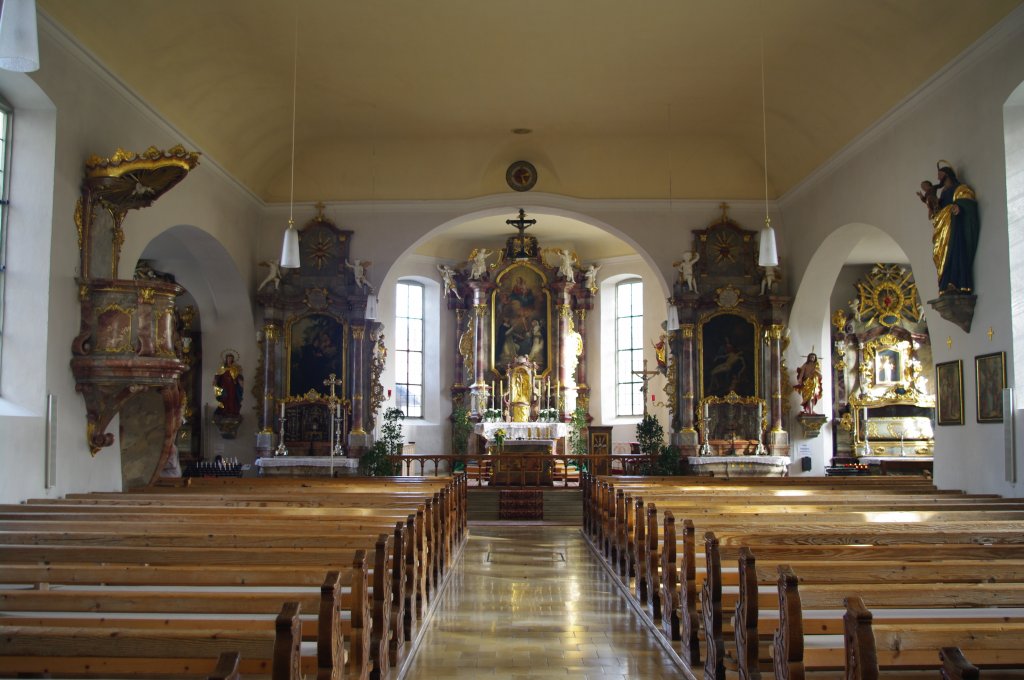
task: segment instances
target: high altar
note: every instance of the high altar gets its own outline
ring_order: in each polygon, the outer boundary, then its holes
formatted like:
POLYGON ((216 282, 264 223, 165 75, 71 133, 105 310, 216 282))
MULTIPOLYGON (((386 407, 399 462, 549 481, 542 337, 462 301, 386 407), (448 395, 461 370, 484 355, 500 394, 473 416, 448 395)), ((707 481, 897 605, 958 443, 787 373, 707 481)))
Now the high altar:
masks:
POLYGON ((669 330, 663 340, 668 346, 666 370, 669 378, 666 390, 672 414, 673 441, 687 458, 690 471, 697 474, 775 476, 788 474, 789 435, 783 423, 788 392, 783 356, 789 298, 779 293, 782 285, 776 268, 763 268, 757 265, 757 232, 743 229, 728 217, 726 204, 722 204, 722 217, 705 229, 694 232, 694 247, 676 265, 680 271, 670 302, 678 311, 679 330, 669 330))

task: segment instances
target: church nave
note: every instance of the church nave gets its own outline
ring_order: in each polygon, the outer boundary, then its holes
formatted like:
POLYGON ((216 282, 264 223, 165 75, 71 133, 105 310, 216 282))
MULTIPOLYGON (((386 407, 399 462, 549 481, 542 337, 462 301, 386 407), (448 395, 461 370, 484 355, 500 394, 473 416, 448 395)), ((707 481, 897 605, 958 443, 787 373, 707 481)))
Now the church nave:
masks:
POLYGON ((406 674, 407 679, 498 677, 502 678, 676 678, 681 673, 620 594, 614 582, 590 550, 577 526, 473 526, 459 563, 455 567, 406 674))

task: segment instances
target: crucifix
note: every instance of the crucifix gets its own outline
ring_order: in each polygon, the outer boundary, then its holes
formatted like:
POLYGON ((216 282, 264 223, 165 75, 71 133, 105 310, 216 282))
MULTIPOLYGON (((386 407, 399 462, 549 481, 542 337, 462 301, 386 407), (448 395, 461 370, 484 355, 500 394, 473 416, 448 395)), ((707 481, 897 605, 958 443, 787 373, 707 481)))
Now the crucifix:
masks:
POLYGON ((641 391, 643 395, 644 409, 644 416, 648 415, 648 404, 647 399, 650 379, 655 375, 659 375, 660 371, 654 370, 647 370, 648 359, 644 359, 643 365, 645 369, 638 371, 632 371, 632 375, 637 375, 642 381, 641 391))
POLYGON ((521 208, 519 211, 519 215, 518 219, 508 219, 505 223, 515 228, 519 231, 519 236, 515 239, 516 249, 516 257, 527 255, 525 252, 526 246, 524 235, 526 229, 536 224, 537 220, 533 219, 526 219, 526 215, 525 210, 521 208))
MULTIPOLYGON (((342 385, 343 381, 336 378, 335 373, 330 373, 328 378, 322 383, 330 388, 330 395, 328 401, 328 407, 330 411, 330 436, 331 456, 340 455, 343 453, 340 441, 342 433, 340 419, 341 404, 336 395, 336 387, 342 385)), ((333 459, 332 461, 332 478, 333 476, 333 459)))

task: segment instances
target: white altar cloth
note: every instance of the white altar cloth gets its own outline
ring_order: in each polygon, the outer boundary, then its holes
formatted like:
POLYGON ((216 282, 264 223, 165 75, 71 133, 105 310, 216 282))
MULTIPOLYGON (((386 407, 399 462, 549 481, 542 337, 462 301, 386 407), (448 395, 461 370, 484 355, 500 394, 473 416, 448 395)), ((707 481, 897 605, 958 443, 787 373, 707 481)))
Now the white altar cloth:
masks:
POLYGON ((495 431, 499 429, 505 429, 505 441, 518 440, 556 440, 568 435, 569 427, 567 423, 511 422, 482 422, 475 425, 474 432, 483 436, 489 442, 493 441, 495 431))
POLYGON ((792 462, 790 457, 786 456, 774 456, 767 455, 763 456, 691 456, 687 459, 690 465, 705 465, 727 463, 739 463, 759 465, 782 466, 787 466, 792 462))
POLYGON ((255 465, 260 468, 301 467, 323 467, 328 468, 332 466, 336 468, 357 468, 359 463, 358 459, 341 456, 317 456, 275 456, 273 457, 263 457, 255 459, 255 465))

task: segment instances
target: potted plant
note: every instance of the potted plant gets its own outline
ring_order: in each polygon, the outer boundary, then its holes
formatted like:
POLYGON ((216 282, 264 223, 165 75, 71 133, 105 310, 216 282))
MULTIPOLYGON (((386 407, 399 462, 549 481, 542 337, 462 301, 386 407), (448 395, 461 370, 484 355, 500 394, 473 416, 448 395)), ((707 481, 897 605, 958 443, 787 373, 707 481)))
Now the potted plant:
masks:
MULTIPOLYGON (((460 405, 453 408, 451 419, 452 423, 452 452, 454 455, 465 456, 468 452, 470 436, 472 432, 473 426, 468 409, 460 405)), ((465 465, 463 461, 454 462, 453 468, 453 472, 457 472, 463 470, 465 465)))
MULTIPOLYGON (((583 407, 577 407, 573 413, 569 422, 569 431, 568 438, 569 452, 574 455, 585 455, 589 453, 589 447, 584 431, 588 426, 586 418, 587 413, 583 407)), ((577 462, 577 465, 585 471, 585 466, 577 462)))
POLYGON ((366 476, 388 476, 395 475, 400 469, 400 465, 391 460, 390 456, 400 454, 403 441, 402 425, 400 421, 405 417, 404 412, 395 407, 390 407, 384 411, 380 437, 360 459, 360 471, 366 476))

